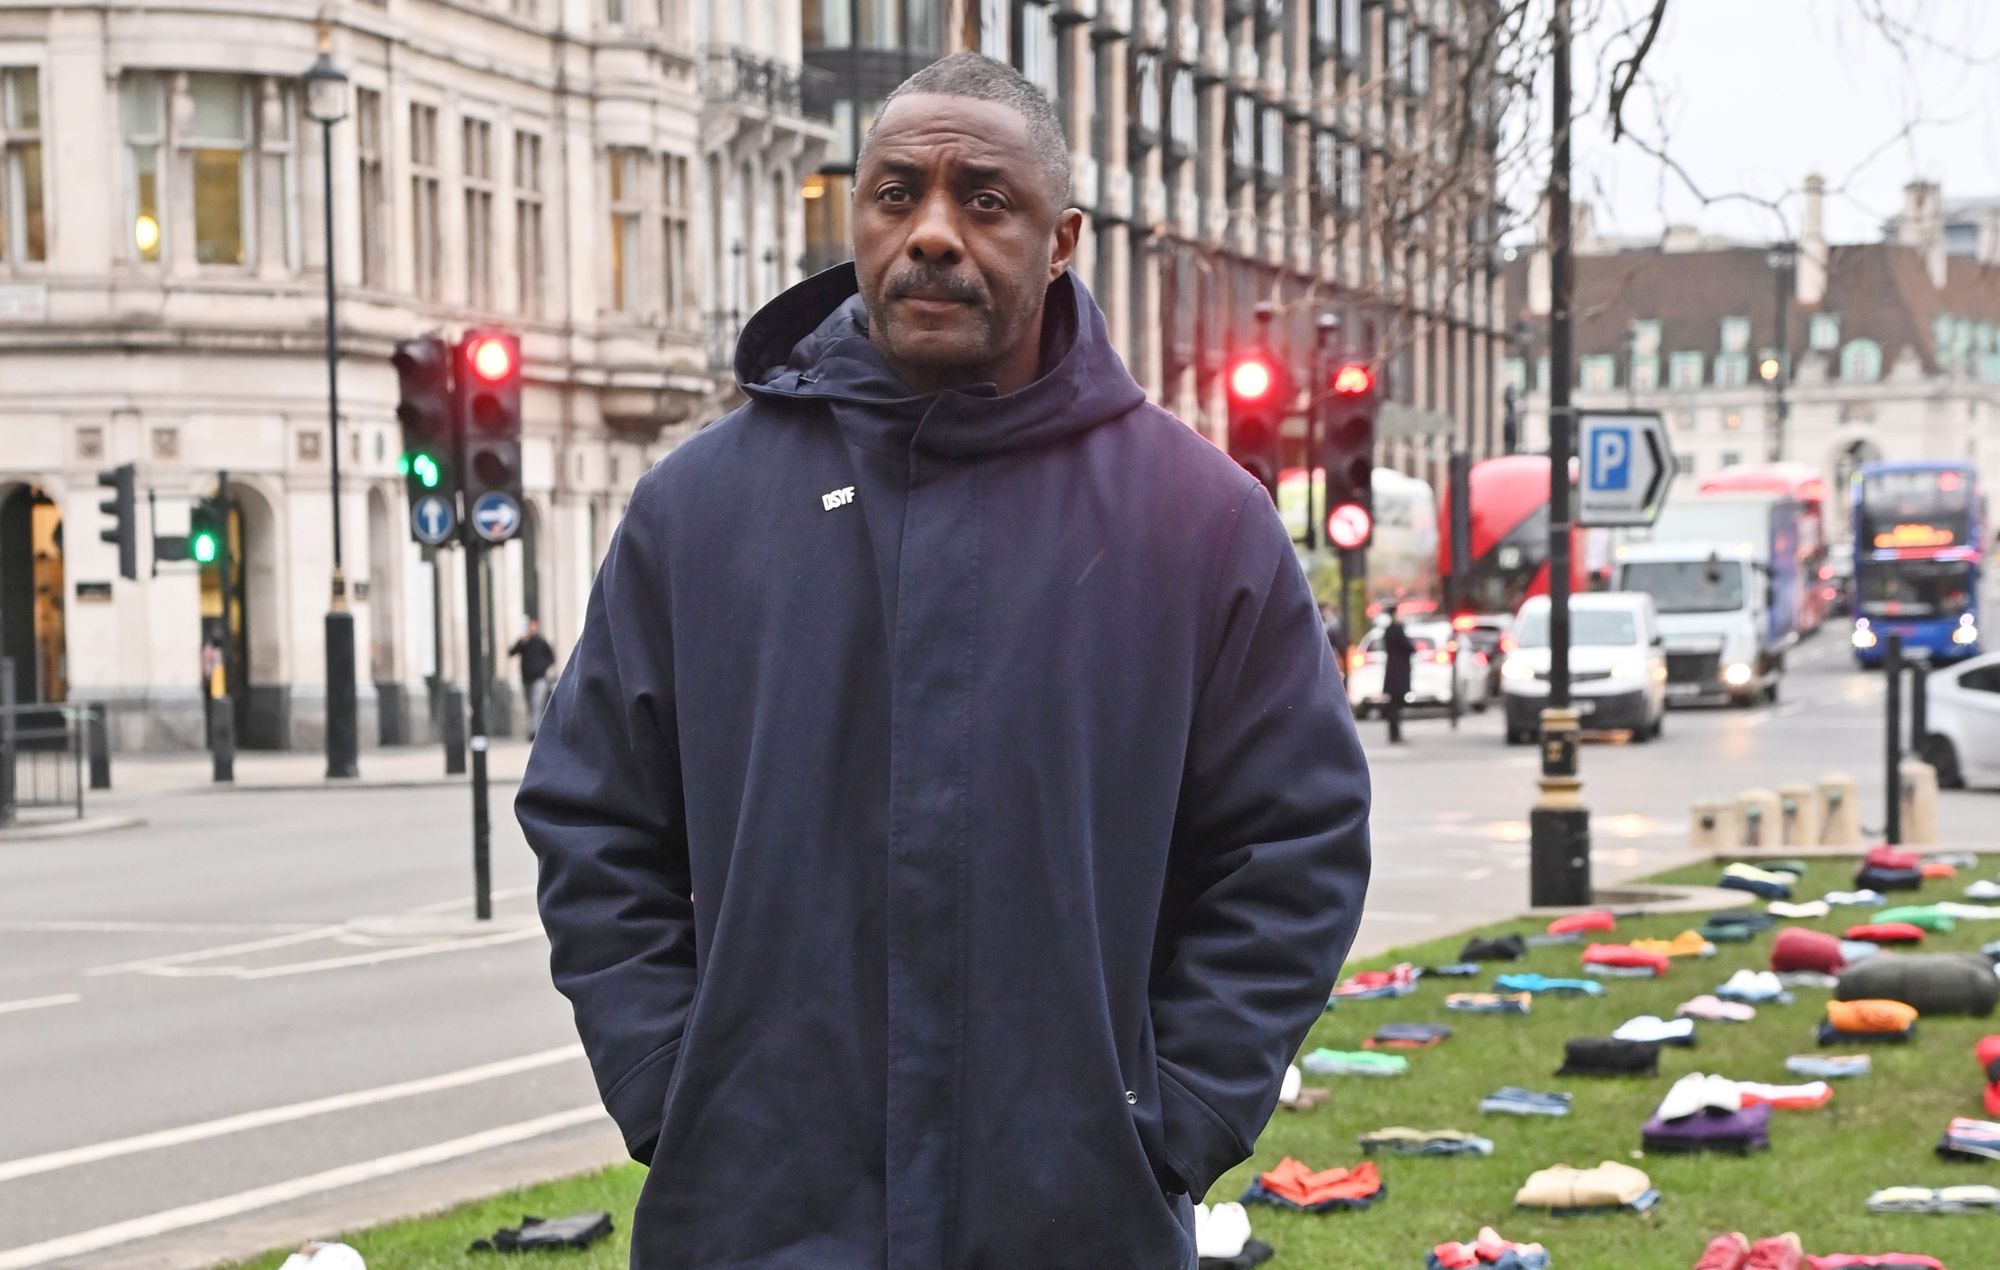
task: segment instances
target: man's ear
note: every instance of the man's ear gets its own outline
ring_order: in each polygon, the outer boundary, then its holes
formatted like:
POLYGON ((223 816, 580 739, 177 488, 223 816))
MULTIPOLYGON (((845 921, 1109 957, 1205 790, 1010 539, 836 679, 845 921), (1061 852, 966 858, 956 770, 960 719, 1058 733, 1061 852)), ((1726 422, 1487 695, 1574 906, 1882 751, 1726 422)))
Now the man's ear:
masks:
POLYGON ((1081 231, 1083 215, 1079 209, 1067 208, 1059 213, 1055 228, 1048 278, 1051 283, 1068 268, 1073 257, 1081 231))

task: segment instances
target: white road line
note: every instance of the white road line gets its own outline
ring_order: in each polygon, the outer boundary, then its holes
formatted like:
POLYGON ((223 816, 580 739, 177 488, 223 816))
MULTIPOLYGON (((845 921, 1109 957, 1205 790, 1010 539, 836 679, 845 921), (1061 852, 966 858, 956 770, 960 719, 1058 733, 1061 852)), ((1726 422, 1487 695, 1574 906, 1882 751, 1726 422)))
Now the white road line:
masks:
POLYGON ((0 1014, 18 1012, 77 1003, 81 998, 79 994, 69 993, 41 997, 0 1002, 0 1014))
POLYGON ((1492 875, 1496 871, 1492 866, 1486 866, 1473 869, 1465 873, 1464 879, 1469 882, 1475 882, 1480 881, 1492 875))
POLYGON ((233 966, 172 966, 143 968, 141 972, 161 977, 192 978, 209 977, 253 981, 372 965, 430 955, 469 950, 542 937, 542 928, 537 925, 490 935, 412 945, 322 959, 255 967, 233 966))
POLYGON ((224 1136, 401 1099, 459 1088, 559 1064, 583 1057, 582 1045, 573 1044, 548 1050, 394 1084, 233 1115, 203 1122, 1 1162, 0 1183, 66 1168, 224 1136))
MULTIPOLYGON (((432 914, 446 912, 459 907, 470 908, 473 902, 472 898, 468 896, 437 902, 404 911, 410 914, 432 914)), ((533 884, 494 891, 491 897, 496 902, 521 896, 533 894, 536 888, 533 884)))
POLYGON ((340 924, 311 928, 269 938, 134 960, 90 969, 84 973, 93 976, 152 971, 164 967, 181 965, 232 954, 262 951, 330 938, 344 929, 340 924))
POLYGON ((309 929, 308 923, 215 923, 139 921, 49 920, 45 921, 0 921, 0 933, 111 933, 221 934, 284 933, 309 929))
POLYGON ((602 1119, 605 1114, 601 1106, 592 1104, 357 1164, 345 1166, 0 1252, 0 1270, 23 1270, 287 1202, 482 1152, 602 1119))

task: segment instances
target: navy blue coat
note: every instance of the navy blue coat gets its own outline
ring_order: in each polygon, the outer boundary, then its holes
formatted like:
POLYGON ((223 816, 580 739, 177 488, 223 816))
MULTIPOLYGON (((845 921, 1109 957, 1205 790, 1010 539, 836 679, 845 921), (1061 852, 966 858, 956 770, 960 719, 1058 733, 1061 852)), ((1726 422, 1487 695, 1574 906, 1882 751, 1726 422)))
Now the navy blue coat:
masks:
POLYGON ((570 999, 607 1107, 649 1173, 634 1220, 633 1265, 650 1270, 935 1270, 1192 1267, 1191 1200, 1248 1153, 1353 938, 1368 877, 1368 777, 1317 613, 1288 537, 1262 488, 1215 448, 1145 399, 1111 347, 1097 306, 1067 275, 1050 288, 1041 378, 1023 390, 911 396, 868 342, 851 265, 811 278, 775 300, 744 331, 736 366, 751 401, 679 446, 640 481, 593 589, 582 635, 549 707, 516 806, 540 865, 539 896, 557 985, 570 999))

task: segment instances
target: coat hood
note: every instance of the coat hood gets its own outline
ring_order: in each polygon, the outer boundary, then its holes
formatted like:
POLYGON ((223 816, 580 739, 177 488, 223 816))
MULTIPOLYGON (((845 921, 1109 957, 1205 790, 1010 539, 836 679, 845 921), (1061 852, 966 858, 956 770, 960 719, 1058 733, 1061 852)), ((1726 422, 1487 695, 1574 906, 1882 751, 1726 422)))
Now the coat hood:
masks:
POLYGON ((918 450, 945 457, 972 457, 1049 445, 1121 416, 1143 403, 1146 397, 1110 343, 1103 315, 1085 288, 1067 271, 1050 285, 1045 303, 1040 376, 1022 389, 1003 396, 991 383, 921 395, 902 384, 870 341, 854 265, 850 261, 813 276, 775 298, 748 322, 738 343, 735 366, 738 383, 753 398, 811 400, 912 412, 925 416, 913 442, 918 450))

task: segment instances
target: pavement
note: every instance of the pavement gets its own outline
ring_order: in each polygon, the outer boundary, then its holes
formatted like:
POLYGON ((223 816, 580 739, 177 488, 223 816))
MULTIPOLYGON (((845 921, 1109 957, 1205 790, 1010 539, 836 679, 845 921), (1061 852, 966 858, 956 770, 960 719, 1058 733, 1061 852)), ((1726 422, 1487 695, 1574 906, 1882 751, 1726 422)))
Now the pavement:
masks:
MULTIPOLYGON (((546 943, 532 910, 533 863, 507 805, 526 747, 497 746, 492 804, 495 920, 471 922, 470 795, 461 780, 445 784, 438 750, 363 753, 363 782, 328 787, 319 755, 242 755, 237 790, 212 791, 204 758, 117 758, 114 794, 91 796, 92 814, 143 820, 142 827, 65 838, 0 842, 0 1267, 190 1268, 623 1158, 580 1053, 566 1005, 548 984, 546 943)), ((1802 648, 1777 708, 1674 711, 1657 744, 1586 744, 1582 762, 1598 880, 1610 883, 1685 861, 1692 802, 1842 769, 1861 777, 1863 823, 1880 824, 1881 679, 1855 672, 1831 633, 1802 648)), ((1441 718, 1411 720, 1406 746, 1388 747, 1380 722, 1363 726, 1376 788, 1375 879, 1357 950, 1371 952, 1521 910, 1527 903, 1525 813, 1535 794, 1535 751, 1503 746, 1496 712, 1451 727, 1441 718)), ((1987 841, 1992 794, 1946 794, 1940 816, 1946 842, 1987 841)))

